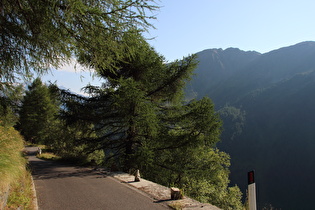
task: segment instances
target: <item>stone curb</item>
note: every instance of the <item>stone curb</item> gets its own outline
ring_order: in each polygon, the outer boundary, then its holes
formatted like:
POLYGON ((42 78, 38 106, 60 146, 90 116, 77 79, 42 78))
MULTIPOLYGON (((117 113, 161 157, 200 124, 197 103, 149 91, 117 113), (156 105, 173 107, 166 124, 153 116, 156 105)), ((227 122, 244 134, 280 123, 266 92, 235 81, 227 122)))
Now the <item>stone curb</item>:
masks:
POLYGON ((158 184, 141 178, 140 182, 135 182, 135 176, 126 173, 118 172, 116 173, 110 173, 109 175, 123 183, 125 183, 142 191, 149 195, 157 201, 155 202, 162 202, 173 208, 176 206, 177 208, 185 210, 192 209, 197 210, 195 209, 206 210, 220 210, 219 208, 210 204, 201 203, 195 200, 188 197, 184 196, 184 198, 179 200, 171 200, 171 189, 167 187, 158 184))

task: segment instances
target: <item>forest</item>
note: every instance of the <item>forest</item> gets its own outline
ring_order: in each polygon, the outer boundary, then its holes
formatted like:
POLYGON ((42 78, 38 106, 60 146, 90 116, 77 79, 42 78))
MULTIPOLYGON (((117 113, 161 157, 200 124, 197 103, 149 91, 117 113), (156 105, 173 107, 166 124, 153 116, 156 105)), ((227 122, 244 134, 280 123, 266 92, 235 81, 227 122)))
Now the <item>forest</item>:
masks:
POLYGON ((196 55, 191 55, 179 60, 169 63, 150 46, 143 35, 143 31, 152 26, 149 21, 152 16, 146 15, 158 8, 153 1, 145 0, 115 1, 58 1, 40 5, 37 1, 23 0, 18 6, 16 1, 7 0, 2 3, 1 55, 0 76, 0 109, 1 115, 0 122, 2 127, 13 127, 20 132, 26 142, 44 145, 65 160, 87 165, 93 163, 111 170, 128 171, 132 169, 139 169, 145 178, 167 186, 175 186, 181 188, 187 195, 204 202, 208 202, 224 209, 243 209, 241 190, 236 186, 230 186, 229 174, 230 156, 217 148, 222 130, 222 122, 211 100, 207 96, 197 100, 186 100, 184 96, 184 88, 192 76, 197 64, 196 55), (62 63, 74 58, 82 65, 91 69, 98 78, 102 79, 102 85, 82 87, 87 96, 79 95, 63 89, 54 84, 44 84, 39 77, 34 79, 33 72, 40 75, 49 73, 49 68, 58 68, 62 63))

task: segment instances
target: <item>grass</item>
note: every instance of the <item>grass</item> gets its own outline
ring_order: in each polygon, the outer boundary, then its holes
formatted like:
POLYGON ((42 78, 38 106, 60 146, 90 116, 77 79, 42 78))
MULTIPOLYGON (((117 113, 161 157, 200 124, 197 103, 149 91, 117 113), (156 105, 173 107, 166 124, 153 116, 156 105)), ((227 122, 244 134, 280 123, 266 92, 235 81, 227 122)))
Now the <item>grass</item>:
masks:
POLYGON ((0 192, 4 192, 8 187, 8 183, 12 183, 19 177, 21 173, 25 168, 26 160, 22 156, 21 152, 24 147, 22 138, 17 131, 12 128, 2 127, 1 125, 0 130, 0 175, 1 179, 0 184, 0 192))
POLYGON ((62 158, 50 152, 44 152, 41 154, 37 154, 36 157, 41 159, 48 160, 59 160, 62 158))
POLYGON ((184 208, 184 204, 178 201, 174 202, 171 203, 167 205, 169 206, 169 207, 175 210, 182 210, 184 208))
POLYGON ((34 193, 33 195, 32 184, 31 175, 29 171, 25 171, 21 176, 19 180, 11 185, 10 193, 8 198, 7 205, 7 209, 28 209, 30 210, 35 208, 33 205, 34 193))
MULTIPOLYGON (((32 196, 33 196, 31 188, 31 177, 29 171, 27 171, 26 166, 27 161, 23 156, 22 152, 24 148, 24 143, 23 139, 19 133, 14 128, 10 127, 6 127, 0 126, 0 191, 0 196, 2 196, 8 192, 9 192, 6 209, 15 209, 19 208, 26 209, 32 209, 32 196)), ((0 201, 0 208, 4 207, 3 206, 3 200, 0 201)))

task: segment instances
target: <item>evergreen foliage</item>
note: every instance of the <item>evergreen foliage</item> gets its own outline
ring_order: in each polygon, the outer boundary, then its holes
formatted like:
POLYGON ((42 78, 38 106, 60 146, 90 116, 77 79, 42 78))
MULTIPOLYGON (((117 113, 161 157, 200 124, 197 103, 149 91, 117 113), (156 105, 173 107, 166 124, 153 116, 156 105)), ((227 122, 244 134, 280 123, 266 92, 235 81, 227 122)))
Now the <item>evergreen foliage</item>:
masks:
POLYGON ((153 16, 146 14, 158 8, 152 4, 152 0, 107 0, 103 1, 93 0, 89 0, 85 1, 81 0, 65 1, 47 0, 43 2, 35 0, 4 0, 0 2, 1 11, 0 15, 1 27, 0 34, 1 38, 0 45, 0 82, 13 81, 19 76, 29 76, 32 69, 41 72, 45 72, 52 66, 57 67, 66 60, 69 60, 71 56, 76 56, 80 57, 81 52, 88 50, 102 49, 102 53, 107 54, 106 59, 102 58, 102 60, 95 56, 91 60, 110 66, 118 59, 122 53, 128 53, 124 50, 129 47, 120 41, 122 35, 130 33, 129 29, 137 27, 137 31, 145 30, 151 24, 147 21, 153 16))
POLYGON ((163 126, 156 139, 151 143, 153 148, 151 152, 151 158, 146 158, 142 160, 141 171, 146 171, 145 175, 150 179, 168 186, 176 186, 182 188, 186 194, 203 202, 208 202, 225 209, 241 209, 242 205, 240 201, 242 195, 238 187, 229 188, 229 172, 228 167, 230 166, 229 157, 226 153, 222 152, 215 148, 215 144, 219 141, 219 137, 221 132, 221 122, 217 114, 215 114, 213 104, 209 98, 204 98, 199 101, 193 101, 185 105, 181 105, 175 109, 169 110, 163 114, 162 119, 163 126))
POLYGON ((195 64, 192 56, 186 59, 185 61, 170 65, 163 64, 163 58, 159 55, 142 39, 129 43, 135 48, 136 56, 132 57, 126 57, 125 61, 120 63, 120 68, 115 72, 99 67, 96 69, 105 80, 104 87, 99 88, 95 87, 86 87, 86 90, 93 96, 87 98, 70 95, 68 95, 67 108, 64 114, 69 122, 94 124, 93 130, 97 133, 97 137, 93 139, 86 139, 86 143, 92 142, 95 148, 110 148, 118 157, 122 154, 126 155, 124 165, 128 168, 132 167, 128 161, 133 158, 136 148, 142 145, 145 140, 156 136, 158 131, 158 124, 157 113, 162 109, 162 105, 179 97, 181 93, 175 89, 185 86, 183 80, 188 78, 195 64))
POLYGON ((23 103, 20 112, 19 128, 26 141, 34 143, 48 143, 46 139, 49 139, 50 129, 54 126, 55 116, 58 112, 59 108, 54 102, 49 89, 38 77, 33 82, 28 88, 23 99, 23 103))
POLYGON ((5 126, 12 126, 16 124, 18 120, 18 110, 21 104, 21 101, 23 96, 22 94, 24 90, 22 86, 23 85, 5 85, 1 87, 0 88, 0 125, 5 126))
POLYGON ((224 128, 225 132, 223 132, 222 138, 224 142, 233 141, 237 136, 241 135, 242 132, 246 121, 246 112, 242 109, 227 105, 226 106, 222 108, 218 111, 222 120, 223 120, 224 124, 224 128))

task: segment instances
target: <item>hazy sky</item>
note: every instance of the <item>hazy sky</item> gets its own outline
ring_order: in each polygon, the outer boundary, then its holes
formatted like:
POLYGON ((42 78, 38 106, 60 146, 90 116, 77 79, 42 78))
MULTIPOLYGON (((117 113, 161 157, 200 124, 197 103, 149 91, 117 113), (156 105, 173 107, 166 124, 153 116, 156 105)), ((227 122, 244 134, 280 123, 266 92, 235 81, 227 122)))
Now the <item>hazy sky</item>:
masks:
MULTIPOLYGON (((203 49, 236 47, 242 50, 254 50, 263 53, 276 49, 298 43, 304 41, 311 41, 315 40, 315 0, 161 0, 157 0, 158 5, 162 8, 155 12, 157 20, 150 21, 157 29, 152 29, 144 36, 154 39, 148 42, 169 61, 180 59, 184 56, 204 50, 203 49)), ((73 90, 77 92, 85 85, 90 82, 89 73, 85 73, 81 74, 84 78, 80 78, 80 74, 74 74, 65 71, 54 72, 54 76, 45 76, 44 80, 58 81, 57 84, 73 90)), ((68 67, 63 70, 73 71, 71 67, 68 67)), ((95 85, 99 81, 92 81, 95 85)))
POLYGON ((301 42, 315 39, 315 0, 163 0, 159 2, 161 8, 157 15, 157 20, 153 22, 157 30, 151 30, 150 35, 157 38, 150 42, 156 49, 170 61, 181 58, 189 54, 194 53, 211 48, 222 48, 235 47, 245 50, 254 50, 262 53, 301 42))

